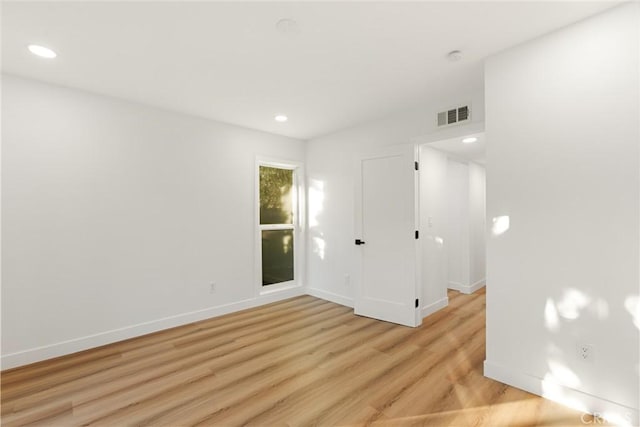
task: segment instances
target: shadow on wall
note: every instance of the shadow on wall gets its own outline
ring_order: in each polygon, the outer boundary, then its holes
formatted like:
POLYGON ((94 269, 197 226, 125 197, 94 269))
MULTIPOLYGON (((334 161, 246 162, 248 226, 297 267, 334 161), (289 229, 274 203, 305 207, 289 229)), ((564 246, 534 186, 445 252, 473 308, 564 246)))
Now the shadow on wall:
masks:
MULTIPOLYGON (((544 309, 544 320, 546 329, 552 333, 556 333, 564 326, 584 316, 591 316, 601 321, 607 319, 610 313, 610 305, 605 299, 598 297, 593 297, 580 290, 573 288, 568 288, 563 290, 559 298, 547 298, 544 309)), ((566 388, 578 389, 583 385, 578 375, 567 366, 565 352, 553 343, 548 343, 547 348, 547 356, 548 371, 545 375, 542 382, 543 397, 553 400, 584 412, 588 412, 587 405, 577 397, 568 395, 566 388)), ((632 426, 632 414, 612 411, 594 414, 598 418, 608 423, 625 426, 632 426)), ((640 329, 638 324, 639 316, 638 295, 624 298, 624 304, 635 326, 640 329)), ((576 348, 577 355, 586 359, 594 357, 592 345, 586 343, 576 348)), ((640 374, 636 366, 636 375, 640 374)))
MULTIPOLYGON (((555 298, 547 297, 544 308, 544 326, 552 334, 557 332, 582 316, 591 316, 600 321, 607 319, 610 313, 610 305, 605 299, 598 297, 593 297, 576 288, 569 287, 561 291, 560 297, 555 298)), ((587 404, 574 395, 567 394, 567 388, 578 390, 583 384, 579 376, 567 366, 565 351, 551 341, 547 346, 547 372, 542 379, 541 388, 543 397, 581 411, 587 414, 588 410, 587 404)), ((631 413, 609 412, 592 414, 600 424, 607 423, 625 426, 631 426, 633 422, 631 413)), ((623 304, 635 327, 640 330, 640 297, 636 295, 629 295, 623 298, 623 304)), ((493 238, 499 238, 510 229, 510 216, 499 216, 492 219, 491 233, 493 238)), ((586 343, 581 347, 576 348, 576 352, 582 351, 587 354, 577 353, 586 359, 593 356, 593 349, 590 344, 586 343)), ((637 365, 635 375, 640 377, 640 365, 637 365)))
POLYGON ((309 184, 308 197, 309 227, 309 231, 312 242, 312 251, 322 260, 324 260, 326 243, 322 232, 317 230, 317 228, 320 223, 319 218, 324 209, 324 202, 325 196, 324 189, 325 185, 323 181, 316 179, 311 179, 309 184))
MULTIPOLYGON (((592 299, 581 291, 573 288, 564 289, 561 297, 555 300, 549 297, 546 301, 544 311, 544 320, 546 329, 550 332, 554 333, 560 330, 564 322, 570 322, 579 318, 585 310, 589 309, 600 319, 608 318, 609 307, 605 300, 599 299, 591 305, 592 299)), ((542 393, 544 397, 585 412, 589 409, 580 400, 566 394, 564 387, 577 389, 583 384, 575 372, 566 366, 564 351, 553 343, 548 343, 547 348, 547 359, 548 371, 544 376, 542 383, 542 393)))
POLYGON ((637 295, 630 295, 625 298, 624 304, 625 308, 632 318, 634 324, 636 328, 640 330, 640 297, 637 295))

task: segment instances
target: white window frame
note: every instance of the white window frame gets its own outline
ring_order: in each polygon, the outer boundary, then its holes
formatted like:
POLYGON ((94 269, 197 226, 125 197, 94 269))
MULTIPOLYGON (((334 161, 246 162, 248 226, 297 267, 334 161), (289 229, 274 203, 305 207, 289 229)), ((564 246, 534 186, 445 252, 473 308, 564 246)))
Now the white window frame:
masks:
POLYGON ((290 289, 302 287, 302 279, 304 275, 304 245, 305 241, 304 230, 305 213, 304 172, 303 164, 299 162, 262 156, 257 156, 255 164, 255 224, 256 228, 255 235, 255 288, 257 296, 284 291, 290 289), (293 220, 291 225, 285 224, 270 224, 264 225, 260 224, 260 166, 271 167, 292 170, 293 174, 292 202, 293 214, 293 220), (294 246, 294 280, 265 286, 262 285, 262 230, 283 230, 288 229, 293 230, 294 246))

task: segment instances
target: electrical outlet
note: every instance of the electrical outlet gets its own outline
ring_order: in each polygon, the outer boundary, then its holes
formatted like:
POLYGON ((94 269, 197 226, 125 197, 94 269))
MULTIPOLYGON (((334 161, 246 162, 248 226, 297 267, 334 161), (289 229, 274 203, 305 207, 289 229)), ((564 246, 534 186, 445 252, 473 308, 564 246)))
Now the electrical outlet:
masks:
POLYGON ((589 344, 581 343, 583 344, 578 344, 577 349, 577 355, 579 360, 582 360, 588 362, 593 362, 594 352, 593 345, 589 344))
POLYGON ((213 282, 211 283, 210 284, 210 293, 214 293, 216 290, 216 284, 217 283, 213 282))

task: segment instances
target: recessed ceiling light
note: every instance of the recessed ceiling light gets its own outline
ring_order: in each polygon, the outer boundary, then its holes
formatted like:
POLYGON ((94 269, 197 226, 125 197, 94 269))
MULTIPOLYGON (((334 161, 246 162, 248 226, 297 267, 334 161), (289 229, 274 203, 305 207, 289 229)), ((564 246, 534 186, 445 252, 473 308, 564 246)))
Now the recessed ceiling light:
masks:
POLYGON ((462 59, 462 52, 458 50, 456 50, 449 52, 447 55, 448 60, 451 62, 456 62, 462 59))
POLYGON ((40 57, 50 59, 54 58, 58 55, 54 51, 46 47, 38 45, 32 44, 27 46, 29 47, 28 48, 31 53, 40 57))
POLYGON ((468 144, 476 142, 479 139, 476 137, 467 137, 462 140, 463 143, 468 144))
POLYGON ((276 115, 274 119, 278 122, 286 122, 288 119, 289 118, 285 115, 276 115))

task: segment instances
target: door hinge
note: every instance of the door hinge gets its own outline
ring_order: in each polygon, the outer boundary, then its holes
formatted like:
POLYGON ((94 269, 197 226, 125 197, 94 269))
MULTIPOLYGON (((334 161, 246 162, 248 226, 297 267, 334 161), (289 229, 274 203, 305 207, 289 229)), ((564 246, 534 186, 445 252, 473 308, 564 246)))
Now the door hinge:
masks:
POLYGON ((415 230, 415 239, 419 239, 419 231, 417 230, 415 230))
POLYGON ((418 308, 419 306, 419 299, 415 299, 415 308, 418 308))
POLYGON ((415 170, 418 171, 419 169, 419 163, 420 162, 416 161, 414 163, 415 170))

